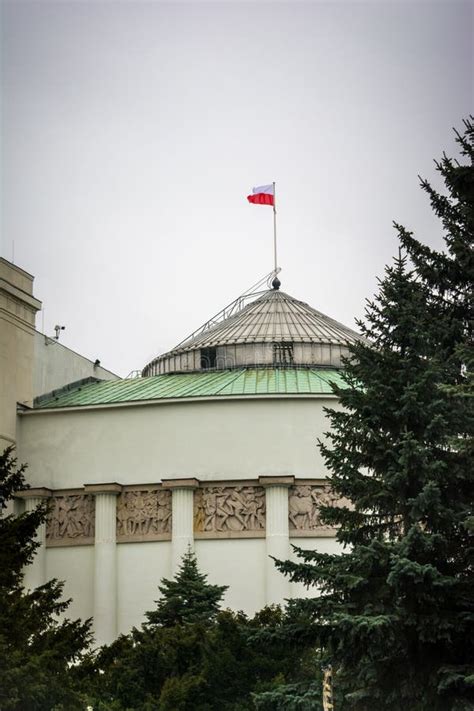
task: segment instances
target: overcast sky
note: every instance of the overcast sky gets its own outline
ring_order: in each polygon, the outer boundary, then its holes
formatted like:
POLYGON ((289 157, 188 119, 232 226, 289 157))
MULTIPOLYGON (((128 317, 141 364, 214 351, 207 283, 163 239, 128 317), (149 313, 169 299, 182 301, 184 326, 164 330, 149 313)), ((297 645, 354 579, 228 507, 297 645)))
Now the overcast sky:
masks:
POLYGON ((44 302, 44 315, 38 314, 37 327, 52 335, 55 323, 66 325, 60 341, 123 376, 176 344, 272 268, 272 208, 247 204, 246 196, 254 185, 277 182, 280 278, 284 290, 353 328, 386 265, 398 249, 392 220, 400 221, 430 245, 441 247, 441 231, 418 184, 418 173, 438 182, 432 159, 454 151, 453 130, 473 109, 473 4, 469 2, 186 2, 51 2, 2 2, 2 255, 17 264, 35 276, 35 295, 44 302))

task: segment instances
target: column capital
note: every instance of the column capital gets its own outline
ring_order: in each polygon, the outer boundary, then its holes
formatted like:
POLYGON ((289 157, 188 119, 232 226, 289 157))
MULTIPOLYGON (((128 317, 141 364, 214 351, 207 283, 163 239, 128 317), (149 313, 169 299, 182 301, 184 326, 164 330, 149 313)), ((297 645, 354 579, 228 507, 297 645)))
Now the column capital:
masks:
POLYGON ((162 480, 162 487, 170 489, 194 489, 198 488, 200 483, 198 479, 194 478, 182 478, 178 479, 172 479, 162 480))
POLYGON ((289 487, 293 486, 295 482, 295 478, 293 475, 283 476, 278 476, 264 475, 258 477, 258 481, 259 485, 265 487, 278 486, 282 486, 289 487))
POLYGON ((115 482, 111 483, 91 484, 84 484, 84 490, 86 494, 112 494, 119 495, 122 491, 122 485, 115 482))
POLYGON ((16 498, 26 499, 33 498, 48 498, 52 496, 52 492, 51 489, 44 487, 35 487, 16 492, 15 495, 16 498))

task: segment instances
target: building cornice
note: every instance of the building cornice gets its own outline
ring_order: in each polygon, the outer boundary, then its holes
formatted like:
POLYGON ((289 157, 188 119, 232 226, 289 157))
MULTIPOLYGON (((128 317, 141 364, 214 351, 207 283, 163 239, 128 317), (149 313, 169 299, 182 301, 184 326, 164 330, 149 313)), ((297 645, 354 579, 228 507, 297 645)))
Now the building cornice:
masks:
POLYGON ((84 492, 87 494, 114 494, 118 495, 122 492, 123 486, 115 482, 110 483, 88 484, 84 484, 84 492))
POLYGON ((31 488, 16 492, 15 495, 16 498, 24 499, 33 498, 48 498, 52 496, 54 491, 49 488, 45 487, 38 487, 34 488, 31 488))
POLYGON ((217 402, 242 401, 257 400, 261 401, 270 400, 338 400, 337 396, 331 393, 305 393, 277 394, 274 393, 270 394, 221 395, 198 397, 187 397, 167 398, 147 400, 137 400, 128 402, 106 403, 102 403, 94 405, 80 405, 59 407, 41 408, 35 408, 23 411, 17 413, 21 416, 27 416, 56 413, 57 414, 64 414, 70 412, 81 412, 93 410, 108 410, 121 408, 186 403, 217 402))
POLYGON ((181 478, 177 479, 170 479, 162 480, 162 484, 163 488, 174 489, 182 488, 191 489, 197 489, 200 485, 200 481, 196 478, 181 478))
POLYGON ((0 277, 0 292, 2 291, 8 294, 9 296, 17 301, 22 303, 31 309, 35 313, 40 310, 42 306, 42 302, 18 287, 12 284, 4 278, 0 277))
POLYGON ((293 475, 289 476, 281 476, 263 475, 258 477, 258 481, 259 485, 264 487, 277 486, 284 486, 289 487, 295 485, 295 478, 293 475))

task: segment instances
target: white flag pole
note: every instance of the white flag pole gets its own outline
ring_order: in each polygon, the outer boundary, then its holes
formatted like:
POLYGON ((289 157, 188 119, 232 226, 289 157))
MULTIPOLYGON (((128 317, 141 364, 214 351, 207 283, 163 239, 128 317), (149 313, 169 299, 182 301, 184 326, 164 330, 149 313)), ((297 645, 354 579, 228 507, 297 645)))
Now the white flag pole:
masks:
POLYGON ((273 204, 274 229, 274 267, 275 275, 276 277, 278 267, 277 260, 277 241, 276 218, 276 185, 273 181, 273 195, 274 199, 273 204))

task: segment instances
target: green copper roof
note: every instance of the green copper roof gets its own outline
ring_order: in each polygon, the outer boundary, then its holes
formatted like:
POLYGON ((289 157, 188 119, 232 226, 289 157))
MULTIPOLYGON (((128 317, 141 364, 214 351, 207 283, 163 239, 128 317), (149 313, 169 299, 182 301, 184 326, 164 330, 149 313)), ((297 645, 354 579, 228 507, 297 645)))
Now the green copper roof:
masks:
POLYGON ((322 369, 245 369, 218 371, 205 371, 175 374, 167 374, 128 380, 104 381, 81 383, 54 392, 38 399, 34 409, 61 408, 183 398, 196 398, 263 395, 291 395, 295 394, 310 395, 332 394, 331 381, 339 385, 344 385, 340 372, 336 370, 322 369))

